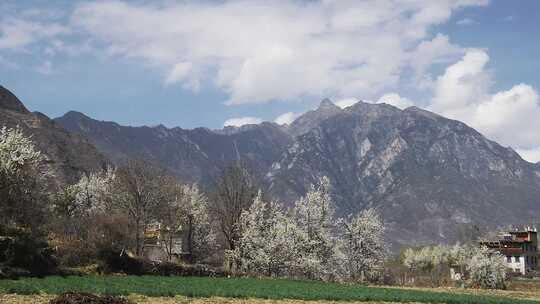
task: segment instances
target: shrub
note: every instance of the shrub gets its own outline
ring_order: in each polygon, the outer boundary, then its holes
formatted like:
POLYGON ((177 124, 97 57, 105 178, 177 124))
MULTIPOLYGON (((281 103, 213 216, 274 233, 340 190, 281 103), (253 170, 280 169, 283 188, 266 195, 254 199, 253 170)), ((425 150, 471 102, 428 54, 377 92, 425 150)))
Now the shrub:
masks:
POLYGON ((44 276, 58 273, 58 262, 55 256, 52 248, 50 248, 47 242, 41 238, 24 231, 18 230, 10 232, 10 237, 4 238, 0 244, 0 267, 2 273, 8 277, 31 276, 44 276))
POLYGON ((101 272, 108 273, 124 273, 130 275, 135 275, 139 276, 144 275, 171 276, 186 276, 209 277, 221 277, 225 276, 224 270, 205 265, 200 264, 188 265, 167 262, 154 262, 144 258, 131 257, 125 252, 113 250, 101 250, 100 255, 101 263, 100 268, 101 272))
POLYGON ((67 241, 54 243, 56 250, 56 254, 58 258, 60 265, 67 267, 74 267, 88 265, 95 261, 95 252, 93 248, 87 244, 79 240, 75 240, 73 241, 67 241))
POLYGON ((0 279, 17 279, 21 277, 30 277, 31 275, 30 271, 21 268, 17 268, 6 266, 0 266, 0 279))
POLYGON ((132 257, 124 251, 119 251, 112 249, 104 249, 99 252, 99 257, 101 261, 101 270, 106 273, 124 273, 130 275, 142 275, 150 273, 152 268, 152 263, 149 261, 144 259, 132 257))
POLYGON ((225 276, 224 270, 214 268, 209 266, 200 264, 190 265, 186 265, 166 262, 155 264, 152 270, 152 275, 166 276, 185 276, 208 277, 221 277, 225 276))

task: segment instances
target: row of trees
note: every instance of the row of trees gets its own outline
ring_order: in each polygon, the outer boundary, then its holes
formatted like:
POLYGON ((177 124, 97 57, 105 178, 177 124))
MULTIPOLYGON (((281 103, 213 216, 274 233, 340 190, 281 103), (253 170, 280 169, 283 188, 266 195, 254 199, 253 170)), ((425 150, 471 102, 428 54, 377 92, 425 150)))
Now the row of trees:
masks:
MULTIPOLYGON (((95 252, 101 248, 116 250, 132 249, 137 256, 142 256, 146 232, 150 224, 158 223, 163 227, 160 231, 161 244, 169 259, 173 258, 174 241, 182 232, 187 235, 186 250, 188 262, 198 262, 209 256, 216 247, 216 230, 211 226, 208 200, 196 185, 182 184, 162 170, 141 161, 130 161, 117 169, 109 169, 99 174, 93 173, 82 177, 78 183, 68 187, 59 193, 53 201, 54 210, 57 217, 56 224, 65 243, 74 242, 84 248, 95 252)), ((73 261, 79 263, 85 261, 73 261)))
POLYGON ((479 247, 475 245, 463 245, 457 244, 453 246, 441 246, 424 247, 416 250, 412 249, 407 249, 403 254, 403 263, 410 271, 421 274, 428 274, 433 284, 440 285, 441 277, 448 273, 451 267, 464 278, 469 277, 473 283, 483 288, 500 288, 504 287, 507 267, 504 261, 504 257, 498 252, 491 250, 486 247, 479 247))
MULTIPOLYGON (((181 183, 165 171, 141 161, 128 161, 122 166, 84 175, 77 183, 51 193, 48 180, 54 178, 44 166, 44 158, 31 141, 18 129, 2 128, 0 135, 0 236, 10 236, 10 230, 27 231, 36 239, 52 245, 64 265, 77 266, 95 262, 103 251, 130 251, 142 256, 146 232, 152 223, 161 223, 160 243, 171 260, 173 255, 174 241, 180 233, 185 237, 184 247, 186 262, 221 261, 233 270, 268 276, 290 276, 329 280, 347 279, 362 280, 380 270, 385 254, 382 221, 375 210, 366 210, 358 215, 339 219, 335 217, 335 208, 330 195, 330 181, 325 177, 289 209, 279 203, 266 200, 250 172, 243 166, 236 164, 227 168, 217 180, 209 198, 195 185, 181 183)), ((7 263, 0 255, 0 266, 7 263)))
POLYGON ((296 202, 290 210, 275 202, 266 202, 260 192, 251 207, 241 213, 239 229, 240 235, 238 246, 228 252, 229 256, 240 270, 271 276, 301 277, 313 279, 328 280, 363 280, 380 274, 386 251, 383 240, 384 229, 381 219, 375 210, 368 209, 355 216, 336 219, 335 210, 330 194, 330 181, 326 178, 322 178, 317 185, 313 185, 308 193, 296 202))

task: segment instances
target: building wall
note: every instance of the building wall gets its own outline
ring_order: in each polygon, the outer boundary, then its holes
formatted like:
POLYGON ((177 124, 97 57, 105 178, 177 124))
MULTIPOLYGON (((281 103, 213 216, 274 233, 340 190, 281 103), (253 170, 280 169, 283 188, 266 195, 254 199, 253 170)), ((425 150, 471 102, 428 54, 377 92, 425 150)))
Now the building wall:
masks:
POLYGON ((522 274, 525 274, 525 258, 524 256, 520 256, 519 255, 518 260, 516 263, 515 256, 510 256, 510 263, 508 260, 508 256, 503 256, 504 260, 506 264, 509 269, 514 272, 518 272, 522 274))

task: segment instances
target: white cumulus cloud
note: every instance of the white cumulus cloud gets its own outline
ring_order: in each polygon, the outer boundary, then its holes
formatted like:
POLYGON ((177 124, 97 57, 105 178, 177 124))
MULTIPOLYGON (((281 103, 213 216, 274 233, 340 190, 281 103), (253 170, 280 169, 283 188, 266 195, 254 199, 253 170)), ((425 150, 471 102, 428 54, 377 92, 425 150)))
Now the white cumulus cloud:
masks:
POLYGON ((338 100, 333 103, 343 109, 353 105, 359 101, 358 99, 354 98, 345 98, 338 100))
POLYGON ((465 26, 470 25, 476 24, 477 23, 474 19, 468 18, 463 18, 465 19, 461 19, 456 22, 457 25, 465 26))
POLYGON ((6 18, 0 22, 0 49, 15 50, 22 50, 26 47, 34 43, 67 34, 71 31, 69 28, 58 23, 52 22, 44 22, 32 20, 28 20, 19 18, 6 18))
POLYGON ((246 116, 248 117, 243 117, 233 118, 229 119, 224 122, 224 127, 230 126, 239 127, 244 125, 253 124, 260 124, 262 121, 262 119, 256 117, 252 117, 246 116))
POLYGON ((465 122, 491 139, 504 145, 513 147, 525 158, 530 161, 538 161, 540 146, 540 101, 538 92, 528 84, 518 84, 505 91, 492 92, 491 87, 493 82, 490 74, 486 67, 489 61, 489 57, 485 50, 470 49, 461 60, 447 68, 442 76, 438 77, 433 98, 430 109, 447 117, 465 122))
POLYGON ((403 97, 396 93, 387 93, 380 97, 377 103, 385 103, 396 107, 403 110, 404 109, 414 105, 412 101, 407 98, 403 97))
POLYGON ((437 34, 433 39, 422 41, 416 48, 412 54, 411 61, 411 65, 414 71, 414 86, 415 86, 421 89, 432 89, 433 85, 433 80, 429 69, 434 65, 439 64, 448 64, 457 60, 465 53, 464 49, 451 43, 448 36, 441 34, 437 34))
POLYGON ((517 151, 524 159, 529 161, 530 162, 536 163, 540 162, 540 146, 536 147, 538 148, 524 149, 516 149, 516 153, 517 151))
POLYGON ((299 115, 299 114, 292 112, 288 112, 280 115, 273 121, 276 123, 282 125, 289 124, 293 122, 299 115))
POLYGON ((484 50, 474 49, 468 51, 462 59, 456 63, 446 68, 445 73, 438 77, 432 102, 431 107, 434 111, 455 119, 470 119, 474 111, 470 107, 474 108, 477 103, 487 98, 487 90, 491 82, 490 75, 484 69, 490 58, 484 50))
MULTIPOLYGON (((134 2, 123 1, 87 2, 77 5, 71 17, 71 25, 106 49, 107 54, 137 59, 162 71, 166 83, 178 83, 190 89, 197 89, 202 85, 216 86, 228 95, 228 104, 260 103, 276 100, 295 100, 311 96, 375 96, 401 83, 400 74, 409 67, 419 70, 428 69, 430 62, 417 62, 416 47, 426 41, 432 41, 429 31, 434 26, 448 21, 454 10, 467 6, 488 4, 487 0, 348 1, 294 1, 233 0, 229 1, 168 1, 134 2)), ((456 49, 444 37, 436 36, 432 53, 434 63, 456 49)))

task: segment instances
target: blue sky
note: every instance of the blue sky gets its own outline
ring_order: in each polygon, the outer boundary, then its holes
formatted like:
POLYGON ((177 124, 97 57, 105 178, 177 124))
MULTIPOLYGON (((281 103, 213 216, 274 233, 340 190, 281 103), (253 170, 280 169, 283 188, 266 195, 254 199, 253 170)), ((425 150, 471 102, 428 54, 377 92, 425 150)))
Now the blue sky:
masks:
POLYGON ((538 97, 540 61, 540 2, 534 0, 522 1, 453 0, 379 1, 173 1, 33 1, 1 0, 0 8, 0 83, 18 95, 30 109, 56 118, 70 110, 80 111, 99 120, 111 120, 127 125, 155 125, 221 128, 226 121, 236 124, 266 120, 272 121, 286 113, 279 121, 284 122, 314 107, 326 96, 344 107, 359 99, 390 103, 400 107, 417 105, 449 117, 462 120, 503 145, 511 146, 532 162, 540 160, 540 108, 538 97))

